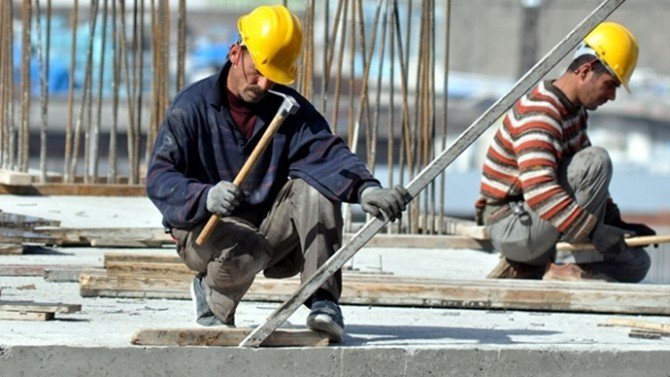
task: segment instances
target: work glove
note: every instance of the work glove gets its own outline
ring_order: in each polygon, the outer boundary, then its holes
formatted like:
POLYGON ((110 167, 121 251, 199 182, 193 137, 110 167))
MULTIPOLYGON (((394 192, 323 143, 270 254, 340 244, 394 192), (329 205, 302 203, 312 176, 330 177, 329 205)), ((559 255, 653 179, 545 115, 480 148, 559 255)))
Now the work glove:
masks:
MULTIPOLYGON (((610 200, 607 202, 605 210, 604 223, 610 225, 626 230, 633 236, 650 236, 657 235, 655 231, 647 225, 639 223, 628 223, 622 220, 618 206, 610 200)), ((656 243, 654 246, 659 247, 656 243)), ((641 247, 649 246, 648 244, 641 247)))
POLYGON ((231 182, 221 181, 211 188, 208 193, 206 203, 207 210, 212 213, 223 217, 226 216, 230 216, 239 205, 244 196, 244 194, 242 190, 231 182))
POLYGON ((591 237, 594 247, 603 254, 615 256, 624 251, 627 247, 625 243, 625 237, 628 233, 626 230, 610 225, 599 223, 594 230, 591 237))
POLYGON ((410 197, 409 193, 403 186, 397 185, 392 189, 388 189, 376 186, 365 188, 361 194, 360 203, 364 212, 376 217, 380 218, 382 214, 392 222, 401 217, 402 211, 406 210, 406 204, 410 197))

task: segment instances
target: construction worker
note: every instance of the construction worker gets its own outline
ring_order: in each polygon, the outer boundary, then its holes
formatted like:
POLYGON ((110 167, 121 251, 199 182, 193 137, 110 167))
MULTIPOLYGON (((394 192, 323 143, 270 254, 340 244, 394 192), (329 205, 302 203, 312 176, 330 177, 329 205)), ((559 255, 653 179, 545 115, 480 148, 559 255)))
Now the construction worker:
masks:
POLYGON ((605 21, 592 30, 579 46, 569 67, 559 78, 542 82, 517 101, 504 118, 486 154, 481 183, 481 197, 476 204, 478 222, 486 225, 493 246, 501 255, 500 264, 489 274, 489 278, 518 278, 554 280, 597 280, 627 282, 638 282, 644 278, 650 266, 650 258, 643 248, 627 248, 624 237, 654 235, 655 231, 643 224, 625 223, 608 191, 612 175, 612 164, 607 150, 592 145, 587 134, 587 113, 616 98, 616 92, 621 84, 629 91, 629 82, 638 59, 638 44, 632 33, 622 25, 605 21), (557 241, 580 242, 591 241, 598 252, 575 253, 560 264, 556 262, 556 246, 557 241))
MULTIPOLYGON (((237 306, 259 272, 270 278, 286 278, 300 273, 303 283, 340 248, 342 240, 341 202, 360 203, 364 212, 396 220, 405 208, 408 192, 402 187, 385 189, 340 137, 333 134, 323 116, 298 92, 287 86, 293 83, 297 72, 296 66, 302 46, 302 27, 298 17, 282 5, 258 7, 238 20, 239 39, 230 47, 228 59, 219 73, 188 86, 177 95, 166 114, 157 136, 147 175, 147 193, 164 217, 164 223, 176 240, 178 253, 188 267, 198 273, 192 284, 192 294, 196 307, 196 322, 206 326, 234 326, 237 306), (269 89, 291 96, 298 102, 298 112, 287 117, 245 181, 238 187, 232 183, 283 102, 282 97, 268 93, 269 89), (199 245, 194 242, 211 214, 220 215, 220 221, 205 243, 199 245)), ((337 271, 305 304, 312 309, 306 321, 309 328, 324 332, 335 342, 341 340, 344 326, 342 313, 338 303, 341 291, 341 274, 337 271)))

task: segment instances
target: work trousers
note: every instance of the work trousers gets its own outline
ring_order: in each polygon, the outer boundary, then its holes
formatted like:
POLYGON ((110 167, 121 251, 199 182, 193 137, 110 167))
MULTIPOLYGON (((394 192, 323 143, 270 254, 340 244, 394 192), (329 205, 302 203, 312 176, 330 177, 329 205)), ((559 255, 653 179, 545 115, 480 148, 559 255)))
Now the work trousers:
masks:
MULTIPOLYGON (((227 324, 234 324, 234 316, 238 304, 251 285, 256 275, 262 270, 268 278, 287 278, 301 273, 301 281, 305 281, 340 248, 342 241, 342 216, 339 202, 333 202, 301 179, 288 180, 267 214, 250 213, 232 217, 222 217, 206 242, 199 246, 195 242, 205 223, 188 230, 173 229, 173 234, 178 243, 177 250, 186 265, 192 270, 205 274, 205 295, 209 306, 217 317, 227 324), (254 226, 258 223, 259 214, 261 218, 259 226, 254 226)), ((339 299, 341 291, 341 272, 337 271, 322 287, 335 299, 339 299)))
MULTIPOLYGON (((506 204, 519 209, 486 226, 494 248, 509 260, 536 266, 542 266, 555 257, 556 251, 555 245, 560 240, 572 242, 581 240, 571 240, 567 235, 563 235, 551 224, 544 220, 523 201, 506 204)), ((558 171, 558 181, 565 191, 584 209, 603 221, 606 202, 609 195, 609 186, 612 176, 612 163, 606 150, 599 147, 589 147, 580 151, 560 165, 558 171)), ((591 251, 565 256, 568 261, 579 263, 591 263, 591 269, 605 274, 621 282, 638 282, 644 278, 650 266, 650 258, 643 248, 629 248, 614 257, 591 251)), ((487 205, 483 214, 484 219, 498 208, 487 205)))

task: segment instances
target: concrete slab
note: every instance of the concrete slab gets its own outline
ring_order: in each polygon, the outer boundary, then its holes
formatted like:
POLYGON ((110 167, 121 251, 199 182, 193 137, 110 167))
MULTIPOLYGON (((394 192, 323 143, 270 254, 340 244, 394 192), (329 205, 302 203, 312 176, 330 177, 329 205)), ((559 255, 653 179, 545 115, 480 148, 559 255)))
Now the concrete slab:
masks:
MULTIPOLYGON (((611 315, 393 307, 343 306, 347 332, 341 344, 324 348, 275 348, 251 349, 208 347, 143 347, 130 345, 131 336, 141 328, 179 328, 195 326, 192 302, 176 300, 80 298, 78 283, 52 283, 38 277, 4 277, 0 279, 2 300, 26 300, 82 304, 82 312, 56 315, 56 320, 46 322, 0 321, 0 368, 3 376, 168 376, 192 375, 261 376, 378 376, 544 376, 567 375, 612 376, 667 376, 670 369, 670 339, 629 339, 627 328, 600 327, 611 315)), ((148 200, 141 198, 65 198, 0 196, 0 210, 57 219, 65 226, 156 226, 161 219, 148 200)), ((495 255, 469 250, 391 249, 365 248, 353 259, 353 268, 404 276, 467 278, 484 277, 497 261, 495 255)), ((0 256, 0 264, 82 264, 101 267, 104 253, 125 249, 78 248, 38 248, 25 255, 0 256)), ((252 327, 263 323, 279 303, 241 302, 237 317, 237 326, 252 327)), ((282 327, 303 328, 308 311, 303 306, 282 327)), ((128 252, 174 255, 175 249, 166 247, 158 249, 133 249, 128 252)), ((643 317, 643 321, 670 324, 668 317, 643 317)))

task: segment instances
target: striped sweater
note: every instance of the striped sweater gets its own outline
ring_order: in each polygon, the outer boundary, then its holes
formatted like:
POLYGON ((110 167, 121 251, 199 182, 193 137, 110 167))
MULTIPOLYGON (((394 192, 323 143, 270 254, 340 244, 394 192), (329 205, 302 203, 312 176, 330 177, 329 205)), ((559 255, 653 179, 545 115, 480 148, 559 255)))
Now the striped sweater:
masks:
POLYGON ((591 232, 597 221, 595 217, 578 205, 572 197, 568 195, 558 182, 557 169, 563 160, 572 156, 581 149, 590 146, 590 141, 586 133, 587 113, 583 107, 578 107, 571 103, 564 94, 549 81, 538 84, 535 88, 518 100, 506 115, 489 148, 484 162, 481 186, 481 198, 476 205, 480 207, 487 203, 495 204, 504 203, 523 197, 528 206, 540 216, 562 232, 577 240, 584 240, 591 232))

